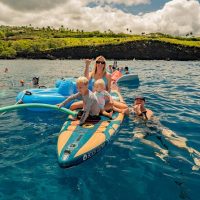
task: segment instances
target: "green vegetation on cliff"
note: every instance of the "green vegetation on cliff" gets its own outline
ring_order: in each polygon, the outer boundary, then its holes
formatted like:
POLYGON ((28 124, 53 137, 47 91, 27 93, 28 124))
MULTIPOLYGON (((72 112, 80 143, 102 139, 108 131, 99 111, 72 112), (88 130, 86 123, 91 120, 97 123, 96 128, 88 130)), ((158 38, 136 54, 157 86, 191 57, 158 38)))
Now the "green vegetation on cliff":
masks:
POLYGON ((33 54, 36 52, 44 52, 49 50, 53 50, 61 48, 81 46, 92 46, 113 44, 115 45, 129 42, 134 41, 159 41, 163 43, 163 44, 168 43, 185 46, 200 47, 200 37, 193 37, 191 32, 189 37, 176 37, 159 33, 147 34, 143 33, 140 35, 133 35, 121 33, 117 34, 114 33, 110 30, 107 32, 102 33, 98 31, 90 32, 86 32, 78 30, 74 30, 66 29, 62 26, 58 29, 54 29, 50 27, 42 28, 34 28, 30 26, 17 27, 5 26, 0 26, 0 58, 15 58, 19 54, 33 54))

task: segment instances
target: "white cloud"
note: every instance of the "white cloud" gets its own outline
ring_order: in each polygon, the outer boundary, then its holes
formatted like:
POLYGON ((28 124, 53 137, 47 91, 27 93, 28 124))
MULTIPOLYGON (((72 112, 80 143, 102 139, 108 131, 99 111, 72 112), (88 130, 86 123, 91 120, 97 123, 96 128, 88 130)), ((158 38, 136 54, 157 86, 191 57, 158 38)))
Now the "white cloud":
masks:
POLYGON ((0 0, 1 3, 6 5, 15 10, 30 11, 34 11, 36 12, 41 10, 45 10, 51 8, 53 8, 59 6, 68 1, 68 0, 35 0, 0 0))
MULTIPOLYGON (((151 32, 160 32, 173 34, 184 35, 189 32, 193 32, 193 34, 200 34, 200 3, 196 0, 174 0, 170 1, 161 9, 154 12, 138 15, 134 15, 130 13, 126 13, 119 9, 110 7, 112 5, 98 6, 92 8, 87 6, 90 0, 71 0, 65 1, 63 0, 64 3, 56 5, 57 7, 48 8, 47 10, 40 9, 35 12, 35 10, 24 12, 19 11, 21 10, 14 9, 7 4, 0 3, 0 23, 10 25, 26 25, 31 24, 34 26, 53 26, 58 27, 62 25, 69 28, 74 29, 87 30, 91 31, 96 30, 104 31, 110 29, 115 32, 126 32, 126 29, 132 30, 132 33, 151 32)), ((129 3, 138 2, 142 3, 146 1, 139 1, 130 0, 129 3)), ((114 0, 111 2, 122 2, 122 0, 114 0)), ((104 0, 108 2, 110 0, 104 0)))
MULTIPOLYGON (((53 8, 54 8, 61 6, 61 8, 63 4, 67 4, 73 1, 76 2, 76 0, 34 0, 0 0, 1 3, 15 10, 28 11, 33 11, 35 12, 43 10, 47 10, 53 8)), ((90 3, 101 4, 99 5, 108 4, 119 4, 128 5, 126 6, 134 5, 145 4, 150 3, 150 0, 94 0, 81 0, 83 1, 78 0, 79 2, 79 4, 86 5, 90 3)))
MULTIPOLYGON (((57 7, 67 3, 70 3, 72 0, 30 0, 0 0, 0 2, 6 5, 15 10, 32 11, 36 11, 45 10, 57 7)), ((78 0, 79 1, 82 5, 86 5, 89 3, 96 3, 97 5, 110 4, 119 4, 128 5, 126 6, 134 5, 145 4, 150 3, 150 0, 94 0, 78 0)), ((78 1, 76 0, 74 0, 74 2, 78 1)))
MULTIPOLYGON (((150 0, 97 0, 94 2, 101 4, 101 5, 104 4, 122 4, 128 6, 134 5, 145 4, 149 4, 150 2, 150 0)), ((88 0, 88 2, 93 2, 95 1, 88 0)))
POLYGON ((148 22, 149 24, 156 25, 151 28, 147 26, 146 27, 146 31, 150 30, 153 32, 157 31, 162 32, 166 32, 172 34, 183 35, 192 32, 196 34, 200 34, 200 5, 198 1, 194 0, 174 0, 165 4, 165 5, 162 10, 159 10, 155 12, 144 15, 143 16, 144 21, 148 22))

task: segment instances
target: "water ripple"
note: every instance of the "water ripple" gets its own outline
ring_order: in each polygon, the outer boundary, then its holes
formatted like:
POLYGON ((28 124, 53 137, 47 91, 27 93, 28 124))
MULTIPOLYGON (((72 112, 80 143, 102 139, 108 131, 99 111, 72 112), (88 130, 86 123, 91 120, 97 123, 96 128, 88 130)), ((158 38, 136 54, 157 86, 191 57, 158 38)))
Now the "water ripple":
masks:
MULTIPOLYGON (((121 92, 127 104, 131 105, 136 95, 145 95, 147 107, 153 110, 155 116, 155 121, 144 124, 131 118, 126 118, 120 131, 103 151, 83 164, 66 170, 59 167, 57 162, 56 147, 59 131, 66 118, 65 114, 55 113, 36 113, 21 110, 16 112, 10 112, 0 116, 0 171, 0 199, 5 200, 12 199, 46 199, 50 200, 71 199, 117 199, 138 199, 159 199, 163 200, 174 199, 198 199, 199 194, 200 174, 196 166, 200 157, 194 149, 200 151, 200 141, 199 137, 200 121, 199 70, 200 62, 152 61, 119 61, 118 65, 129 66, 132 72, 139 75, 140 81, 140 87, 122 87, 121 92)), ((83 62, 78 60, 0 60, 0 70, 3 71, 5 66, 9 68, 9 74, 0 73, 0 106, 14 104, 16 95, 20 91, 25 88, 30 88, 30 82, 33 76, 40 76, 40 84, 53 87, 56 79, 60 77, 76 77, 82 75, 83 67, 83 62), (24 88, 20 87, 19 82, 22 78, 26 83, 24 88)), ((112 60, 107 62, 112 65, 112 60)))

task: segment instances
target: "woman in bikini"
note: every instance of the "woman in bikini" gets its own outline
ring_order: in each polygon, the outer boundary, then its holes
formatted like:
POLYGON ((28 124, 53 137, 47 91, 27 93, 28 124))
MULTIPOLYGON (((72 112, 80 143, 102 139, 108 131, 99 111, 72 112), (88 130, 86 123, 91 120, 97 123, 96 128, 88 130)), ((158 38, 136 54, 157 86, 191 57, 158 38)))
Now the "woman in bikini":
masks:
MULTIPOLYGON (((93 70, 90 73, 89 69, 92 59, 85 59, 85 66, 84 75, 89 81, 89 88, 91 87, 93 91, 93 89, 95 80, 103 79, 104 82, 106 87, 106 91, 110 92, 111 90, 111 74, 107 72, 106 71, 106 59, 102 56, 98 56, 95 60, 95 62, 93 70)), ((105 110, 109 110, 112 109, 113 105, 118 108, 123 110, 127 109, 127 105, 125 103, 119 102, 114 100, 112 105, 110 102, 106 102, 105 106, 105 110)), ((82 108, 83 105, 82 102, 75 102, 72 106, 76 108, 82 108)))

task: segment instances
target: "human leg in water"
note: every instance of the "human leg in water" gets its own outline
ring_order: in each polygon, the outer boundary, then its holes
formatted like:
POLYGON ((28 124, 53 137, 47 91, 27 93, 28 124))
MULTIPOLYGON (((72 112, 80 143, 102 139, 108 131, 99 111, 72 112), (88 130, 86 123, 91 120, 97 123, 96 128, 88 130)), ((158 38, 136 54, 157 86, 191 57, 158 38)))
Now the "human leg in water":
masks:
POLYGON ((156 143, 147 139, 146 140, 148 134, 147 131, 149 130, 145 130, 142 128, 135 128, 134 130, 134 134, 133 138, 134 140, 139 139, 141 143, 142 143, 151 147, 155 149, 156 151, 154 152, 157 157, 158 157, 165 162, 166 162, 165 157, 169 156, 168 155, 168 150, 163 148, 156 143))
POLYGON ((165 127, 157 120, 153 121, 156 122, 154 126, 156 127, 161 134, 162 135, 163 135, 165 139, 173 145, 179 148, 186 150, 191 156, 194 162, 194 167, 193 165, 192 170, 199 170, 200 168, 200 152, 193 148, 188 146, 187 143, 187 138, 179 136, 176 133, 169 129, 165 127))
MULTIPOLYGON (((178 136, 176 133, 162 125, 159 120, 158 120, 154 117, 152 121, 147 123, 143 123, 143 124, 145 128, 139 128, 137 126, 134 130, 134 134, 133 138, 135 139, 139 139, 142 143, 152 147, 157 150, 155 153, 155 155, 164 161, 167 156, 169 156, 169 151, 166 145, 163 141, 162 138, 164 139, 173 145, 179 148, 186 150, 191 156, 193 160, 194 164, 192 167, 192 170, 199 170, 200 168, 200 152, 193 148, 188 146, 187 143, 187 139, 184 137, 178 136), (149 140, 149 135, 153 134, 153 132, 158 135, 157 137, 160 141, 161 142, 162 146, 157 144, 156 142, 149 140)), ((133 119, 136 124, 138 120, 139 119, 133 119)), ((140 124, 141 126, 141 122, 137 123, 140 124)))
POLYGON ((162 135, 166 137, 164 138, 170 142, 170 143, 179 148, 181 148, 187 151, 192 157, 195 165, 191 168, 194 170, 199 170, 200 168, 200 152, 191 147, 190 148, 187 144, 187 139, 183 137, 179 136, 174 132, 173 131, 166 128, 163 128, 161 131, 162 135))

